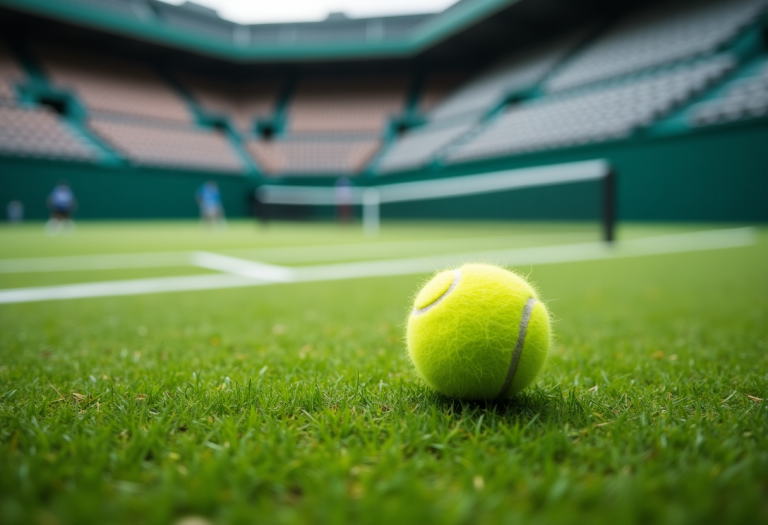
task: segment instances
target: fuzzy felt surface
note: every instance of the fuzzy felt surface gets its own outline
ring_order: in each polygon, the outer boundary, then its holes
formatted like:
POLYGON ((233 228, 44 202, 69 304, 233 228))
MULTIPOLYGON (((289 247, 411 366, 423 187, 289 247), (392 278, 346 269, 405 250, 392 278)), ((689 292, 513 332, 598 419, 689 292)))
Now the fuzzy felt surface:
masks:
POLYGON ((408 352, 418 372, 428 385, 444 395, 466 399, 492 399, 500 395, 517 341, 525 302, 532 297, 536 299, 528 325, 520 359, 508 395, 515 395, 532 382, 545 362, 550 343, 550 321, 545 305, 540 301, 535 290, 523 277, 499 267, 485 264, 466 264, 457 271, 453 269, 440 272, 428 282, 417 296, 407 327, 408 352))

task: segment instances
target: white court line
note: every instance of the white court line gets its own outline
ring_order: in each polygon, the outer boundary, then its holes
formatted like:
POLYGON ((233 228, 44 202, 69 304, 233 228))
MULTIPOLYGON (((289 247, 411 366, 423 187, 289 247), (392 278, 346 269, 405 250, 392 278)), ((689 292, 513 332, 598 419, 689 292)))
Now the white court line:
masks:
POLYGON ((474 252, 395 260, 367 261, 295 268, 297 281, 316 281, 381 276, 388 276, 427 273, 477 260, 508 266, 542 265, 603 259, 633 257, 748 246, 755 243, 754 231, 751 227, 677 234, 623 241, 611 247, 602 242, 595 242, 491 251, 474 252))
POLYGON ((110 281, 43 287, 0 290, 0 303, 15 303, 82 298, 147 294, 163 292, 186 291, 228 288, 250 286, 269 283, 268 281, 228 274, 207 274, 203 275, 110 281))
POLYGON ((588 232, 546 232, 546 233, 511 236, 493 236, 465 238, 450 238, 430 240, 416 240, 367 243, 355 243, 309 246, 296 246, 226 250, 226 254, 253 258, 263 261, 271 261, 285 263, 336 261, 347 259, 365 259, 374 257, 387 257, 414 250, 441 250, 454 251, 458 248, 468 250, 489 249, 501 246, 507 246, 522 242, 540 240, 555 236, 560 242, 564 241, 584 239, 588 232))
POLYGON ((221 269, 238 270, 239 274, 207 275, 102 282, 43 287, 0 290, 0 303, 13 303, 78 298, 241 287, 280 283, 337 280, 355 278, 425 273, 477 259, 512 266, 551 264, 615 258, 633 257, 742 247, 754 244, 756 237, 752 227, 677 234, 623 241, 610 246, 597 242, 482 252, 475 252, 429 257, 310 266, 288 269, 204 252, 203 262, 221 269))
POLYGON ((192 265, 236 275, 268 281, 281 282, 290 282, 295 280, 293 270, 289 268, 262 263, 208 252, 194 252, 191 259, 192 265))
MULTIPOLYGON (((450 238, 426 241, 422 240, 336 244, 332 245, 296 246, 226 250, 229 255, 237 255, 287 263, 330 261, 349 258, 369 258, 373 256, 388 256, 415 248, 422 249, 455 249, 457 244, 466 249, 480 249, 493 244, 504 245, 515 242, 539 239, 554 235, 561 239, 577 239, 584 236, 584 232, 570 232, 566 234, 558 233, 529 234, 514 236, 493 236, 469 238, 450 238)), ((170 252, 108 254, 8 259, 0 259, 0 273, 29 273, 75 271, 192 266, 204 266, 196 263, 199 252, 178 251, 170 252)))
POLYGON ((190 265, 190 252, 157 252, 147 253, 109 254, 31 258, 5 259, 0 260, 0 273, 20 273, 99 270, 139 268, 176 267, 190 265))

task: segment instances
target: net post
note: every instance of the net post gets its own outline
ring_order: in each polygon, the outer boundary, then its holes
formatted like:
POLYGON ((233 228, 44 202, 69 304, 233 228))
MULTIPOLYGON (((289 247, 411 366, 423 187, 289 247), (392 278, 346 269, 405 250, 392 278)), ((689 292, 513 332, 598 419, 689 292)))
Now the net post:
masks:
POLYGON ((603 216, 602 218, 604 239, 606 243, 611 244, 615 241, 616 211, 616 175, 613 167, 609 166, 603 179, 602 188, 602 194, 603 216))
POLYGON ((368 188, 363 191, 362 197, 363 213, 363 227, 365 235, 370 236, 377 236, 380 228, 380 199, 379 190, 372 188, 368 188))

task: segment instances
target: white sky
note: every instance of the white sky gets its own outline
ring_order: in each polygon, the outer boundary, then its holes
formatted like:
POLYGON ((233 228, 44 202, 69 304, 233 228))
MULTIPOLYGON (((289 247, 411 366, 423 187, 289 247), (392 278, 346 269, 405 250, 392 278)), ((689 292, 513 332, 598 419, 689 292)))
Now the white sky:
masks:
MULTIPOLYGON (((196 3, 215 9, 222 18, 241 23, 262 23, 324 20, 330 12, 344 12, 349 18, 440 12, 457 0, 192 0, 196 3)), ((185 0, 161 0, 175 5, 182 4, 185 0)))

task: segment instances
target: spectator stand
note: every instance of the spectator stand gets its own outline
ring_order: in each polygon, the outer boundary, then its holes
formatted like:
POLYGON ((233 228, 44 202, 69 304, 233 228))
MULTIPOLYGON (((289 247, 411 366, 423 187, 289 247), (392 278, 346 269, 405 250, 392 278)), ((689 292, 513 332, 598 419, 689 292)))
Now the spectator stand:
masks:
POLYGON ((408 78, 404 76, 379 78, 355 76, 347 78, 304 77, 286 87, 278 104, 271 138, 262 132, 260 138, 247 141, 248 150, 267 174, 290 177, 305 176, 358 176, 364 172, 388 135, 407 117, 407 98, 411 86, 408 78))
POLYGON ((427 116, 428 123, 405 134, 382 156, 377 165, 377 171, 382 174, 428 169, 439 169, 442 165, 442 157, 471 138, 491 122, 510 105, 539 96, 540 83, 572 49, 588 35, 588 30, 578 30, 532 49, 507 55, 458 88, 439 102, 427 101, 433 105, 427 116))
POLYGON ((765 116, 765 92, 766 86, 760 78, 768 74, 765 51, 768 50, 768 16, 764 16, 724 49, 739 61, 739 65, 719 83, 692 99, 689 104, 677 110, 644 131, 648 136, 659 137, 684 134, 696 129, 707 128, 712 125, 739 125, 744 122, 759 119, 765 116))
POLYGON ((411 79, 406 99, 405 108, 401 114, 393 116, 385 128, 382 145, 367 165, 362 174, 367 177, 375 176, 380 162, 390 148, 403 135, 427 123, 427 119, 424 109, 424 100, 426 96, 434 101, 443 98, 447 93, 434 93, 435 89, 431 84, 431 75, 414 75, 411 79))
POLYGON ((636 137, 663 135, 691 130, 684 113, 691 102, 706 96, 739 68, 743 60, 761 52, 764 47, 764 26, 760 14, 767 3, 761 0, 739 0, 732 2, 694 2, 685 0, 663 5, 640 9, 611 24, 601 33, 576 51, 543 81, 538 94, 520 104, 521 114, 530 120, 525 126, 540 125, 549 129, 548 135, 521 142, 513 137, 518 130, 514 127, 515 120, 522 124, 508 104, 448 149, 443 156, 447 163, 465 162, 482 158, 523 154, 536 149, 560 149, 613 140, 631 140, 636 137), (536 106, 562 107, 562 117, 598 94, 620 96, 624 85, 648 83, 655 76, 664 84, 665 75, 670 83, 691 83, 668 101, 660 91, 651 88, 650 99, 639 102, 631 96, 624 103, 633 105, 637 118, 617 119, 615 127, 603 130, 598 106, 584 114, 585 126, 575 124, 572 132, 559 133, 551 130, 563 127, 563 121, 550 114, 543 120, 528 112, 536 106), (702 75, 695 73, 700 64, 711 59, 716 62, 714 70, 702 75), (702 27, 707 28, 706 38, 699 40, 694 32, 702 27), (654 44, 657 39, 670 43, 664 47, 654 44), (671 12, 675 23, 665 23, 671 12), (573 98, 573 104, 562 106, 568 98, 573 98), (693 73, 686 77, 685 68, 693 73))
MULTIPOLYGON (((163 75, 166 80, 186 103, 194 118, 195 123, 202 128, 222 132, 244 166, 247 174, 252 176, 259 173, 259 169, 255 161, 247 151, 245 142, 252 131, 243 120, 238 120, 237 101, 234 96, 230 99, 226 99, 226 94, 211 93, 205 88, 196 83, 205 82, 203 78, 194 78, 179 72, 172 74, 163 75)), ((252 129, 255 123, 250 122, 252 129)))
POLYGON ((20 45, 14 44, 0 46, 0 136, 0 154, 25 157, 57 159, 79 162, 99 162, 108 163, 114 158, 86 133, 82 131, 79 119, 82 113, 76 102, 66 93, 57 93, 48 86, 39 68, 20 45))

